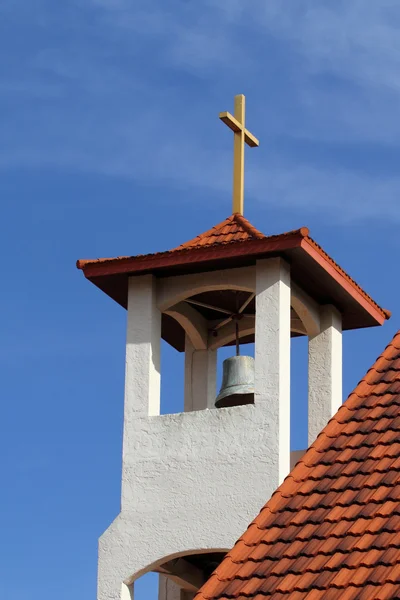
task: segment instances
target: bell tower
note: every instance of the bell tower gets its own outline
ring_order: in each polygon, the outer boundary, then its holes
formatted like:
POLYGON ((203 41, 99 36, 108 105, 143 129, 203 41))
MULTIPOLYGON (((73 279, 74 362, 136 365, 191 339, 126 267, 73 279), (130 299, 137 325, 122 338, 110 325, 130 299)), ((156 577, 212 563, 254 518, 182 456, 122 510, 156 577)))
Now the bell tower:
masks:
POLYGON ((258 140, 245 128, 243 95, 235 99, 235 114, 221 113, 220 117, 234 132, 233 214, 206 232, 172 250, 155 254, 77 261, 86 278, 127 310, 126 365, 122 470, 121 511, 99 540, 98 600, 132 600, 135 580, 148 571, 160 572, 160 600, 189 600, 286 476, 299 456, 290 456, 290 401, 296 402, 296 393, 290 384, 290 347, 293 336, 307 336, 309 348, 308 378, 309 440, 310 445, 342 402, 342 330, 381 325, 388 316, 310 236, 307 228, 266 236, 243 217, 244 146, 258 146, 258 140), (160 414, 160 388, 162 384, 161 338, 185 355, 184 410, 181 414, 160 414), (225 361, 222 388, 216 389, 217 349, 231 345, 233 357, 225 361), (254 342, 255 359, 241 355, 240 344, 254 342))

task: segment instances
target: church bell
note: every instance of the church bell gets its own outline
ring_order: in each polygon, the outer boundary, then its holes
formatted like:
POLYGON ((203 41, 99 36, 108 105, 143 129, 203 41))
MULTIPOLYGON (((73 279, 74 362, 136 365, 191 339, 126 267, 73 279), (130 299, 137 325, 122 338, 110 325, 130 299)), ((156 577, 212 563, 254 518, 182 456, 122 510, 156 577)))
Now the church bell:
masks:
POLYGON ((223 365, 223 375, 221 388, 215 403, 216 408, 230 407, 254 403, 254 359, 249 356, 243 356, 237 355, 224 360, 223 365))

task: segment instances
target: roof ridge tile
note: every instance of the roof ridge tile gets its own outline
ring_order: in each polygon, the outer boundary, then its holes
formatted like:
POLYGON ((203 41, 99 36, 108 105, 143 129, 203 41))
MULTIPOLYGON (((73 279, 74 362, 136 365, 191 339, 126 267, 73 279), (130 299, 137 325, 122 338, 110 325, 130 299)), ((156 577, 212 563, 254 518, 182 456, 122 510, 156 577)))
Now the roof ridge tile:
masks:
POLYGON ((188 241, 171 250, 172 252, 184 249, 192 249, 200 246, 228 243, 232 241, 247 241, 251 239, 264 239, 267 237, 258 230, 243 216, 238 213, 234 213, 219 224, 215 225, 208 230, 188 241), (232 240, 232 235, 236 237, 232 240))

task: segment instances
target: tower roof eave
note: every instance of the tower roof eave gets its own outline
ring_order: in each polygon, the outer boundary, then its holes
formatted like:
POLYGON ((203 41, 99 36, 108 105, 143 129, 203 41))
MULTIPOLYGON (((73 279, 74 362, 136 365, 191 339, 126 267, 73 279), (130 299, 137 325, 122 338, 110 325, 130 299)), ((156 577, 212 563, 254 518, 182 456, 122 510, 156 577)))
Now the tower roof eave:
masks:
POLYGON ((252 265, 257 259, 277 256, 281 256, 290 263, 293 280, 321 304, 333 303, 343 314, 343 329, 350 329, 380 325, 390 317, 390 312, 382 308, 326 253, 309 235, 309 230, 305 227, 281 234, 266 236, 256 229, 242 215, 234 214, 201 235, 169 251, 143 255, 77 261, 77 266, 89 280, 126 309, 128 277, 152 273, 160 277, 252 265))

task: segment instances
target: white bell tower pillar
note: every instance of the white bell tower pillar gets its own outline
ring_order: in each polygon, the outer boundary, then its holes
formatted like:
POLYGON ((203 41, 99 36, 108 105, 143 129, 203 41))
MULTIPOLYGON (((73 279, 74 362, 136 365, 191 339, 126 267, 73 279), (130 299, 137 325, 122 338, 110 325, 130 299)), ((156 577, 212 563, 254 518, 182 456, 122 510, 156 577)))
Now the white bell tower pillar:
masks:
POLYGON ((309 338, 309 344, 308 355, 309 359, 308 374, 308 444, 311 445, 328 422, 341 406, 342 402, 342 317, 338 310, 332 305, 325 305, 320 308, 320 333, 309 338))
POLYGON ((151 274, 139 277, 130 277, 128 285, 128 312, 126 352, 125 389, 125 406, 124 423, 127 427, 132 417, 140 415, 158 415, 160 411, 160 351, 161 329, 161 313, 157 307, 156 292, 156 280, 151 274))
POLYGON ((192 343, 188 335, 185 335, 185 364, 184 397, 184 408, 185 412, 196 410, 201 410, 207 408, 214 408, 216 393, 217 361, 217 350, 204 349, 196 349, 192 343))
POLYGON ((160 411, 160 354, 161 332, 161 313, 157 307, 156 288, 156 279, 151 275, 136 277, 130 277, 128 284, 128 303, 126 353, 124 411, 122 491, 121 503, 123 507, 127 495, 131 495, 130 485, 132 464, 130 458, 134 448, 135 434, 135 426, 138 418, 159 415, 160 411))
POLYGON ((290 321, 291 300, 290 271, 286 262, 280 258, 273 258, 256 261, 256 317, 255 340, 255 404, 262 403, 268 411, 271 422, 271 434, 266 443, 268 453, 279 468, 272 474, 276 488, 290 471, 290 321))

